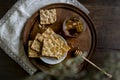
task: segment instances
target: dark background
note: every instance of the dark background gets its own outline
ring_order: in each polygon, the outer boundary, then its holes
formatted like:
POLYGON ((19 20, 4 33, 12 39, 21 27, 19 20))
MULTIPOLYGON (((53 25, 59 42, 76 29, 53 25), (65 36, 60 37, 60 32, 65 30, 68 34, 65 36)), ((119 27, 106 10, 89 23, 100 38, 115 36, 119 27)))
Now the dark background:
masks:
MULTIPOLYGON (((88 8, 90 12, 90 16, 93 21, 95 25, 97 36, 97 43, 95 51, 91 59, 92 61, 93 62, 113 75, 113 78, 111 79, 109 79, 93 67, 89 65, 88 66, 86 70, 78 77, 82 80, 119 80, 120 78, 119 76, 120 72, 120 36, 120 0, 78 0, 84 5, 88 8)), ((14 80, 23 79, 27 77, 31 80, 33 80, 32 77, 29 76, 20 66, 9 57, 6 54, 1 48, 0 50, 0 79, 7 80, 14 80)), ((13 5, 17 0, 0 0, 0 18, 2 18, 5 14, 13 5)), ((78 80, 80 79, 75 79, 78 80)))

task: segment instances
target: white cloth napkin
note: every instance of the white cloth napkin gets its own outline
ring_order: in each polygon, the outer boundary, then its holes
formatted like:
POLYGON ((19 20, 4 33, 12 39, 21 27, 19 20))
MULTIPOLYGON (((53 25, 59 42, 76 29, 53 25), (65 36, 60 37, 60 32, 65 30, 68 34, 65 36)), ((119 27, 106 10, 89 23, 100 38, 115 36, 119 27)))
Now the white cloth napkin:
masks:
POLYGON ((14 60, 26 71, 31 75, 35 73, 37 70, 37 68, 32 65, 29 60, 25 54, 21 40, 21 33, 25 23, 26 23, 27 19, 31 17, 31 15, 37 11, 37 10, 46 5, 54 3, 64 3, 71 4, 79 8, 85 12, 87 14, 90 12, 81 4, 76 0, 19 0, 6 14, 0 21, 0 46, 6 53, 7 54, 14 60))

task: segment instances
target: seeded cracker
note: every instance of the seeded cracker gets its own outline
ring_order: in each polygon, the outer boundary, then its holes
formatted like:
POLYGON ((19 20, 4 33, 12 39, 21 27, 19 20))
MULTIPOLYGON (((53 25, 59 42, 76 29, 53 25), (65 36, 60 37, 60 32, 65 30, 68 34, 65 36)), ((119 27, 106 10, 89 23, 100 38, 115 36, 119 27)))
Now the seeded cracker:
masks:
POLYGON ((43 24, 51 24, 55 22, 57 18, 56 13, 56 9, 50 9, 48 10, 40 10, 40 23, 43 24))

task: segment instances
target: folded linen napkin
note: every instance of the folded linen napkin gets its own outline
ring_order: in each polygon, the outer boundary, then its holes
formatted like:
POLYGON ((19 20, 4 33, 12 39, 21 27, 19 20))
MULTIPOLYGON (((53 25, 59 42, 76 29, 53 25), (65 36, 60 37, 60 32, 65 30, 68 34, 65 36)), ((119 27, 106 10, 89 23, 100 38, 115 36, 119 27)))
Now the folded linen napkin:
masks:
POLYGON ((7 54, 14 60, 26 71, 31 75, 35 73, 37 70, 37 68, 32 65, 29 60, 25 54, 21 40, 21 33, 25 23, 26 23, 27 19, 31 17, 32 14, 42 7, 49 4, 56 3, 64 3, 71 4, 79 8, 85 12, 87 14, 90 12, 81 4, 76 0, 19 0, 6 14, 0 21, 0 46, 6 53, 7 54))

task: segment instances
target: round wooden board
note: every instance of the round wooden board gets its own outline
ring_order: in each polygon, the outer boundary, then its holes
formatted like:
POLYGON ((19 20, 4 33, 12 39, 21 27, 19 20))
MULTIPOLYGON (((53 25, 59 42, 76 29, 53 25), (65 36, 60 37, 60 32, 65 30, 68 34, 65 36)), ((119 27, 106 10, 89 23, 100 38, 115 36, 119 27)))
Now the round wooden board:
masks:
MULTIPOLYGON (((59 34, 65 38, 67 42, 70 47, 77 47, 81 50, 83 51, 87 51, 88 53, 87 57, 90 58, 90 56, 93 52, 96 44, 96 35, 95 31, 94 26, 90 18, 82 11, 78 8, 72 5, 62 3, 58 3, 56 4, 52 4, 45 6, 42 8, 40 10, 43 9, 51 9, 53 8, 57 10, 57 21, 54 23, 50 25, 46 25, 46 27, 50 27, 58 34, 59 34), (86 30, 79 35, 78 37, 74 38, 69 38, 65 36, 64 35, 62 30, 62 26, 65 19, 71 16, 79 16, 83 19, 85 24, 86 24, 86 30)), ((28 41, 30 40, 34 40, 35 37, 38 32, 41 33, 45 30, 41 30, 38 26, 39 22, 40 24, 39 10, 38 11, 32 15, 30 19, 27 20, 29 21, 27 21, 25 26, 23 30, 23 33, 22 38, 25 51, 27 56, 28 56, 28 41)), ((43 71, 47 70, 52 66, 47 64, 46 64, 42 62, 39 58, 29 58, 30 60, 39 70, 43 70, 43 71)), ((82 68, 83 64, 79 66, 81 67, 79 68, 82 68)), ((69 57, 69 54, 68 55, 69 57)))

